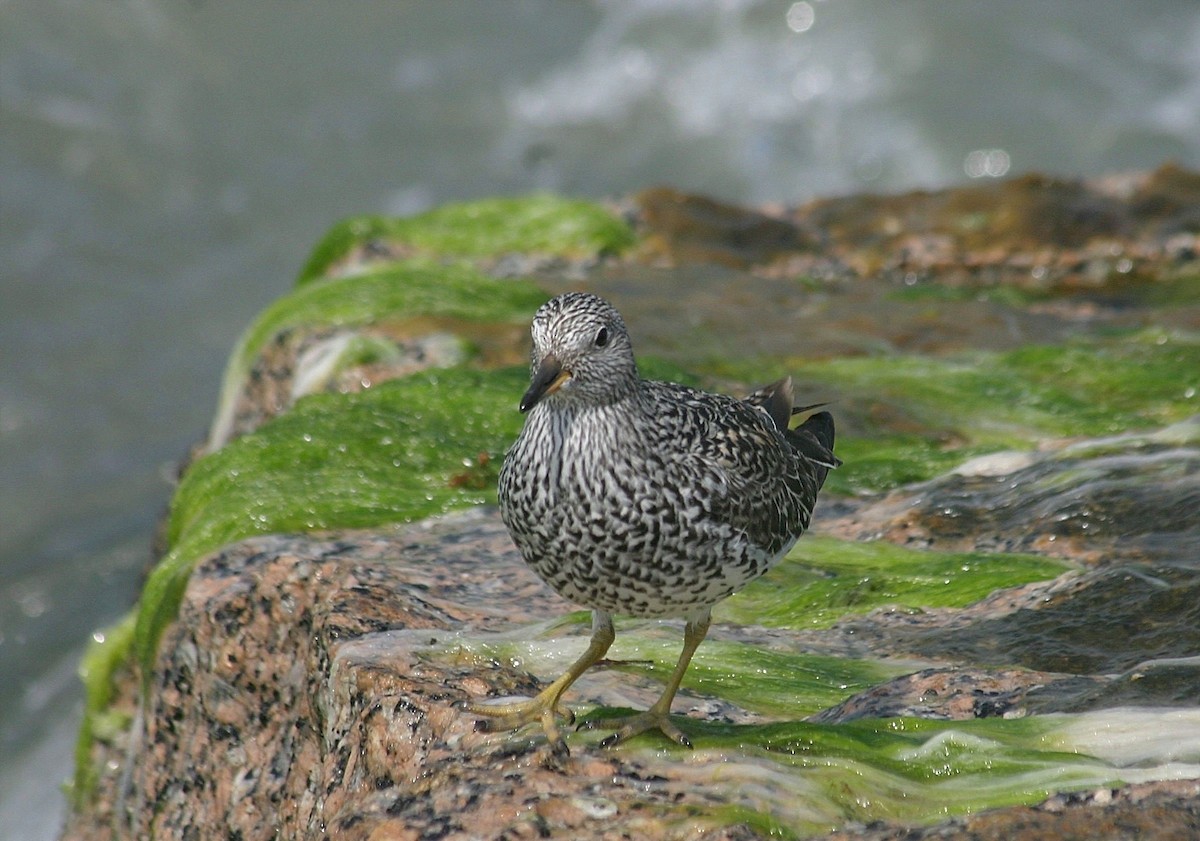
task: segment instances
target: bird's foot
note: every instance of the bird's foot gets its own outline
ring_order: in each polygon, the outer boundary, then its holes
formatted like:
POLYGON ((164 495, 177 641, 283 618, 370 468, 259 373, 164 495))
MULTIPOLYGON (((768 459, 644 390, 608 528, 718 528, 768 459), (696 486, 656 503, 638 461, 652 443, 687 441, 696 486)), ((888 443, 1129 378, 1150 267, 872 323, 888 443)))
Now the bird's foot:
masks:
POLYGON ((482 732, 500 732, 518 729, 530 723, 540 722, 553 752, 565 756, 570 754, 559 730, 558 720, 562 719, 568 727, 575 722, 575 713, 559 703, 560 692, 543 691, 533 698, 528 700, 499 704, 470 703, 464 704, 463 708, 470 713, 485 717, 476 722, 476 730, 482 732))
POLYGON ((612 729, 616 731, 599 742, 602 748, 613 747, 641 733, 656 730, 681 746, 692 748, 692 744, 688 737, 671 721, 667 712, 652 708, 644 712, 615 718, 591 719, 580 725, 580 729, 612 729))

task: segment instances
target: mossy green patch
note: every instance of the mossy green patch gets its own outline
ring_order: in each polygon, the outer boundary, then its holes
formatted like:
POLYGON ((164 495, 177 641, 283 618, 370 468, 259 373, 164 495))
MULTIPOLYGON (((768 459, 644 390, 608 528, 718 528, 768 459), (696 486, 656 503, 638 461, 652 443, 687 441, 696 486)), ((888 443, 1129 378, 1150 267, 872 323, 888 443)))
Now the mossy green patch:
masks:
MULTIPOLYGON (((681 685, 691 692, 726 699, 765 716, 805 717, 837 704, 855 694, 906 672, 905 667, 889 663, 783 651, 745 643, 708 639, 699 647, 681 685)), ((465 638, 453 641, 454 658, 468 654, 481 662, 506 661, 550 679, 565 670, 581 652, 585 636, 565 634, 591 624, 589 614, 582 613, 552 624, 548 636, 533 634, 516 639, 465 638)), ((608 655, 619 670, 647 675, 665 684, 676 664, 682 647, 682 627, 676 623, 620 619, 615 642, 608 655)))
POLYGON ((762 760, 778 766, 777 775, 795 777, 791 783, 778 782, 778 802, 765 804, 769 815, 794 831, 809 832, 850 820, 929 821, 983 809, 1035 802, 1058 790, 1116 783, 1121 777, 1120 769, 1056 743, 1055 728, 1062 723, 1059 719, 940 721, 909 719, 868 719, 832 725, 793 721, 745 727, 687 720, 685 727, 700 750, 722 758, 722 776, 728 781, 762 778, 762 760))
POLYGON ((1058 346, 1033 346, 999 354, 976 354, 956 359, 935 359, 909 356, 887 359, 839 359, 810 374, 852 386, 855 391, 901 402, 924 427, 942 434, 949 428, 967 440, 1015 444, 1039 435, 1074 436, 1110 434, 1138 426, 1158 426, 1177 419, 1196 409, 1184 401, 1184 385, 1200 368, 1200 344, 1194 338, 1148 333, 1121 340, 1081 342, 1058 346))
MULTIPOLYGON (((720 790, 723 804, 702 816, 718 825, 745 822, 798 838, 842 825, 847 821, 893 820, 927 822, 982 809, 1037 802, 1053 792, 1167 778, 1200 771, 1200 717, 1192 710, 1118 710, 1084 714, 951 721, 913 718, 862 719, 834 724, 813 723, 802 718, 907 669, 898 664, 804 655, 711 639, 702 644, 684 681, 685 690, 728 700, 777 721, 744 726, 676 714, 672 719, 693 740, 694 750, 680 748, 653 731, 634 738, 622 749, 637 752, 646 763, 666 760, 675 774, 684 766, 691 778, 720 790), (1171 733, 1171 738, 1147 741, 1146 733, 1171 733)), ((561 673, 583 649, 585 637, 562 633, 577 622, 559 622, 522 637, 458 639, 440 652, 461 664, 464 651, 484 663, 499 659, 530 669, 547 680, 561 673)), ((628 620, 621 622, 611 655, 620 671, 640 671, 665 680, 679 652, 678 624, 628 620)), ((628 710, 606 707, 589 710, 581 722, 598 722, 628 710)), ((603 736, 602 727, 569 737, 593 745, 603 736)), ((619 691, 609 677, 605 695, 619 691)))
MULTIPOLYGON (((829 475, 828 492, 839 493, 884 490, 939 475, 954 465, 982 453, 1010 448, 1029 449, 1045 438, 1099 436, 1171 424, 1200 411, 1200 335, 1150 329, 1131 334, 1079 340, 1052 346, 1032 346, 1002 353, 974 352, 951 357, 898 356, 842 358, 818 362, 794 360, 785 367, 807 384, 805 393, 837 395, 831 409, 841 425, 837 451, 846 465, 829 475)), ((708 372, 751 382, 764 364, 758 360, 720 362, 707 366, 708 372)))
POLYGON ((791 721, 759 725, 731 725, 701 722, 706 747, 754 748, 769 755, 773 760, 796 766, 809 766, 835 758, 867 762, 885 771, 914 781, 927 782, 986 771, 1002 775, 1020 773, 1032 759, 1040 763, 1076 760, 1080 757, 1045 741, 1060 719, 976 719, 957 721, 911 718, 863 719, 835 724, 791 721))
POLYGON ((360 247, 371 244, 400 247, 403 252, 426 257, 472 258, 493 257, 511 253, 560 256, 575 259, 624 251, 635 242, 631 228, 610 210, 591 202, 545 194, 521 197, 497 198, 447 205, 407 218, 368 216, 351 218, 336 225, 317 246, 301 273, 297 284, 303 286, 326 275, 330 268, 360 247))
POLYGON ((234 413, 234 402, 253 363, 265 345, 284 331, 304 327, 336 328, 431 316, 474 322, 524 322, 549 296, 526 280, 491 278, 466 265, 442 265, 424 259, 385 264, 368 272, 305 285, 269 305, 242 336, 232 354, 225 373, 211 440, 223 443, 234 413))
POLYGON ((143 592, 137 630, 138 653, 144 667, 150 668, 162 629, 173 619, 191 567, 202 555, 254 534, 365 527, 417 519, 460 507, 494 500, 494 486, 455 480, 458 475, 477 464, 481 453, 498 460, 518 433, 523 419, 515 407, 529 376, 523 367, 485 373, 460 368, 424 373, 388 382, 364 392, 346 395, 315 395, 301 400, 289 411, 192 465, 182 479, 171 506, 166 535, 170 551, 150 576, 143 592))
POLYGON ((96 780, 96 771, 91 761, 91 748, 94 739, 106 739, 125 728, 125 719, 110 709, 115 691, 113 677, 119 667, 126 662, 133 639, 136 617, 132 612, 112 626, 94 634, 79 665, 79 675, 85 687, 85 712, 75 747, 75 777, 72 783, 71 798, 76 808, 80 808, 87 795, 93 790, 96 780))
MULTIPOLYGON (((950 444, 914 433, 904 434, 877 434, 867 437, 840 435, 834 448, 845 465, 831 473, 827 481, 825 493, 848 494, 879 491, 923 481, 946 473, 970 458, 1000 449, 999 445, 980 444, 971 446, 950 444)), ((836 419, 840 414, 835 403, 831 409, 836 419)))
POLYGON ((686 763, 690 779, 711 784, 723 792, 723 802, 706 816, 716 824, 746 823, 785 837, 800 838, 831 831, 851 821, 863 823, 880 820, 928 823, 981 810, 1038 802, 1054 792, 1110 786, 1196 772, 1194 746, 1198 735, 1195 721, 1179 724, 1167 714, 1140 724, 1177 725, 1181 748, 1147 752, 1135 766, 1103 749, 1104 731, 1111 717, 1086 715, 952 721, 920 719, 865 719, 833 725, 788 721, 757 725, 733 725, 676 716, 675 720, 696 744, 693 752, 668 743, 654 732, 631 740, 628 749, 649 748, 686 763))
POLYGON ((881 606, 893 605, 909 609, 966 606, 1000 589, 1053 578, 1071 567, 1056 559, 1030 555, 974 552, 952 553, 913 550, 882 541, 866 543, 809 535, 801 539, 783 563, 716 607, 713 615, 721 621, 795 629, 826 628, 847 615, 862 614, 881 606))
MULTIPOLYGON (((798 654, 742 643, 706 640, 697 651, 683 681, 683 686, 698 694, 723 698, 762 715, 797 717, 811 715, 904 672, 905 668, 879 662, 809 654, 798 654)), ((665 684, 676 664, 682 645, 682 633, 675 635, 622 634, 614 646, 612 657, 633 661, 620 668, 650 675, 665 684)))

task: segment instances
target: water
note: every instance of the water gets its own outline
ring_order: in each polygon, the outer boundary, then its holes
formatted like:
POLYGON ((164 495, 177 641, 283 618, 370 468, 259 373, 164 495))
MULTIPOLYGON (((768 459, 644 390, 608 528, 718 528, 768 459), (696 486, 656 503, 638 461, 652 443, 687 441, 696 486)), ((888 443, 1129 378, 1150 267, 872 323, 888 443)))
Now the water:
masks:
POLYGON ((1167 158, 1200 168, 1200 11, 1189 2, 965 3, 771 2, 572 4, 544 0, 507 4, 172 3, 154 0, 85 5, 55 0, 12 0, 0 6, 0 523, 0 832, 27 839, 52 838, 62 813, 54 786, 68 774, 70 738, 80 701, 73 666, 88 632, 122 614, 135 594, 155 521, 169 497, 169 468, 205 430, 224 358, 242 327, 288 284, 314 241, 336 218, 362 212, 409 213, 452 199, 541 189, 611 197, 659 182, 743 202, 795 202, 823 194, 932 187, 1032 169, 1070 175, 1155 166, 1167 158))

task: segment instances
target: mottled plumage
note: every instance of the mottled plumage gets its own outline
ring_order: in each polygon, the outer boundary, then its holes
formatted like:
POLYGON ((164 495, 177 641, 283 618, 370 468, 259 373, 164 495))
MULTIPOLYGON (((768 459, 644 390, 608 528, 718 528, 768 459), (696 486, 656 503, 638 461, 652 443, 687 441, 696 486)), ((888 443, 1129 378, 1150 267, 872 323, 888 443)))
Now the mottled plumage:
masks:
POLYGON ((816 414, 795 430, 787 429, 793 412, 790 380, 781 380, 741 400, 673 384, 640 379, 624 322, 611 304, 591 294, 567 293, 546 303, 533 318, 532 383, 520 405, 528 414, 525 427, 504 461, 498 485, 502 516, 525 560, 557 593, 594 611, 593 645, 573 668, 533 701, 498 708, 475 707, 476 712, 501 715, 496 729, 541 718, 553 745, 565 750, 553 722, 561 692, 604 654, 612 640, 611 613, 650 617, 684 617, 688 622, 684 653, 671 683, 653 709, 624 723, 615 740, 656 727, 684 744, 688 741, 665 717, 693 651, 707 630, 711 607, 763 573, 784 556, 807 526, 827 471, 839 463, 833 453, 833 420, 827 412, 816 414))

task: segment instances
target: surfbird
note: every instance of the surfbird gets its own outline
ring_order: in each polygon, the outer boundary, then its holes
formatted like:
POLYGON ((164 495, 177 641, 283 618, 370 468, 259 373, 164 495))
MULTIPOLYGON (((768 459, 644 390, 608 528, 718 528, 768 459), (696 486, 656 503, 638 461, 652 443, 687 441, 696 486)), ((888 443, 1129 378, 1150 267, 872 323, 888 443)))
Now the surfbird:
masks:
POLYGON ((497 705, 472 703, 467 709, 485 717, 479 727, 496 732, 540 721, 554 751, 567 753, 556 719, 572 723, 575 717, 560 701, 565 690, 590 667, 603 659, 615 637, 613 614, 685 619, 682 654, 659 699, 644 713, 595 723, 616 730, 601 743, 607 747, 654 728, 686 747, 691 742, 669 718, 670 707, 692 657, 709 629, 711 608, 781 560, 808 526, 816 498, 829 470, 841 463, 834 455, 834 423, 829 412, 818 412, 791 430, 792 417, 818 407, 794 407, 790 378, 765 386, 743 400, 640 377, 626 325, 613 305, 591 293, 566 293, 542 305, 532 321, 532 380, 518 407, 528 415, 519 438, 507 454, 499 476, 500 514, 525 560, 558 594, 592 610, 592 636, 584 654, 533 699, 497 705))

